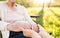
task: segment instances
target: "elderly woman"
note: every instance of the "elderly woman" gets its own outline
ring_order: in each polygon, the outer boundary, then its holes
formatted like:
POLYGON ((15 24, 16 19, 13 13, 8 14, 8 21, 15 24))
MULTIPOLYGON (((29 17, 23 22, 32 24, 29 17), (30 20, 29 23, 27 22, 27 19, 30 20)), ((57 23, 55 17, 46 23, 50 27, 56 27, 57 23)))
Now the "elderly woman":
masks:
MULTIPOLYGON (((31 37, 31 38, 41 38, 42 37, 42 38, 48 38, 46 37, 48 34, 45 32, 45 30, 41 29, 39 26, 40 29, 41 31, 39 32, 39 30, 37 24, 34 22, 33 21, 28 14, 25 8, 23 6, 16 4, 17 0, 6 0, 6 2, 0 3, 0 17, 2 21, 0 21, 0 29, 2 33, 3 38, 27 38, 27 37, 31 37), (43 30, 43 33, 42 33, 42 30, 43 30), (46 36, 44 34, 46 34, 46 36), (39 32, 39 34, 38 33, 39 32), (39 35, 39 34, 41 34, 39 35), (37 36, 37 37, 36 37, 37 36)), ((49 37, 48 37, 49 38, 49 37)))

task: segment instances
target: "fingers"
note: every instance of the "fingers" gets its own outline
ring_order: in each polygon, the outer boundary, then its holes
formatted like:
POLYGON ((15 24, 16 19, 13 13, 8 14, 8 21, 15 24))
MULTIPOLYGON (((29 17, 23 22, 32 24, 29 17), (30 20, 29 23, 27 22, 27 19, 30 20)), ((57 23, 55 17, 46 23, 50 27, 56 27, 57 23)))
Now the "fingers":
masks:
POLYGON ((36 25, 32 25, 32 30, 36 31, 34 32, 39 32, 39 27, 36 25))

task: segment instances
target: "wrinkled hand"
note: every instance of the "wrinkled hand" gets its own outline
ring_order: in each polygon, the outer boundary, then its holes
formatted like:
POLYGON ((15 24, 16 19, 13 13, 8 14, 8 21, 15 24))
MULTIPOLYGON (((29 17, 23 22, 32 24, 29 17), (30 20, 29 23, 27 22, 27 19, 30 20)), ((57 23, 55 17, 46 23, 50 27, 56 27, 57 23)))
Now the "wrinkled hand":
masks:
POLYGON ((31 24, 25 21, 19 21, 14 24, 17 24, 21 26, 19 27, 23 27, 24 29, 28 29, 35 30, 33 31, 39 32, 39 28, 38 28, 37 24, 31 24))
POLYGON ((37 31, 35 32, 39 32, 39 28, 36 24, 32 24, 32 30, 37 31))
POLYGON ((32 26, 27 22, 25 21, 19 21, 12 24, 15 25, 19 25, 19 27, 21 27, 25 29, 31 29, 32 26))

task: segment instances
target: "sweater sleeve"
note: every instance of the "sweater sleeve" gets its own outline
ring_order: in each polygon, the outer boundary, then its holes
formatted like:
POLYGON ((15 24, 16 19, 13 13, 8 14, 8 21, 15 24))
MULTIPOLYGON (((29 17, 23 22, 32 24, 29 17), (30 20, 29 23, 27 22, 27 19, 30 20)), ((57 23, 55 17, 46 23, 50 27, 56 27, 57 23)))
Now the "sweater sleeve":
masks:
POLYGON ((23 9, 25 20, 31 24, 36 24, 32 19, 28 13, 28 12, 23 6, 24 11, 23 9))
MULTIPOLYGON (((4 8, 2 7, 1 6, 1 2, 0 4, 0 29, 2 31, 7 30, 6 27, 9 23, 2 21, 2 15, 1 12, 2 14, 1 10, 3 10, 1 8, 4 8)), ((3 13, 3 15, 4 15, 4 14, 3 13)))

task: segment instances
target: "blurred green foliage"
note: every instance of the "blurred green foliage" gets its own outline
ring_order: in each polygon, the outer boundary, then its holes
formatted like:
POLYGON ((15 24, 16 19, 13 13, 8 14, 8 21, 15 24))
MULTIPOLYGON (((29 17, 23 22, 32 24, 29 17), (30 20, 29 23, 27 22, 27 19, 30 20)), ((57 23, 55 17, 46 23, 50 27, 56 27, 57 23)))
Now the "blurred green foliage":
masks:
POLYGON ((6 1, 4 0, 0 0, 1 1, 6 1))
POLYGON ((27 0, 17 0, 17 3, 21 5, 24 5, 26 7, 30 7, 29 2, 31 1, 27 0))
POLYGON ((39 24, 43 25, 43 26, 50 35, 54 36, 54 38, 60 38, 60 7, 51 7, 49 8, 45 8, 44 9, 43 8, 44 12, 43 11, 41 12, 40 10, 39 15, 41 15, 40 18, 36 18, 38 19, 36 20, 38 23, 39 24), (43 14, 41 14, 41 13, 42 13, 43 14), (43 15, 43 16, 42 17, 42 15, 43 15), (37 21, 37 20, 38 20, 39 21, 37 21), (42 22, 43 22, 43 23, 42 24, 42 22))
POLYGON ((38 14, 39 18, 36 19, 36 23, 37 23, 43 26, 43 20, 44 10, 42 9, 38 14))

